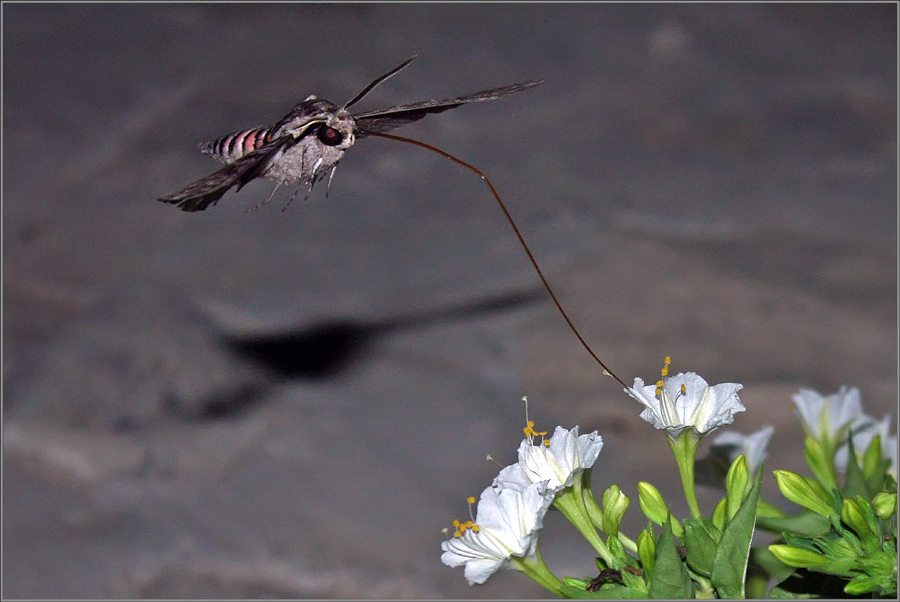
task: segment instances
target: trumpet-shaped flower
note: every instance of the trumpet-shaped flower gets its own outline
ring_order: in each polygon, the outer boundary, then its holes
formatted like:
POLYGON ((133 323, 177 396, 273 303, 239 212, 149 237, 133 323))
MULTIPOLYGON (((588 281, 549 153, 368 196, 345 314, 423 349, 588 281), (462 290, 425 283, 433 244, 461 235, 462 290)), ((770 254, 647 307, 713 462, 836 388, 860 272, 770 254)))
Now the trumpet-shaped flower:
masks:
POLYGON ((687 429, 693 429, 697 435, 701 436, 721 426, 732 423, 734 414, 745 410, 736 393, 744 387, 739 383, 723 383, 710 387, 704 379, 695 373, 680 373, 671 377, 665 377, 656 385, 644 385, 643 379, 635 378, 634 387, 625 390, 632 397, 646 406, 640 417, 658 429, 665 429, 670 438, 674 439, 687 429))
POLYGON ((555 493, 573 484, 574 480, 585 470, 593 466, 604 443, 597 431, 579 436, 577 425, 569 431, 558 425, 549 441, 549 445, 542 444, 534 445, 531 437, 524 439, 518 449, 518 462, 503 469, 492 483, 494 488, 505 488, 524 489, 537 482, 547 481, 547 494, 552 498, 555 493))
POLYGON ((766 447, 774 431, 774 426, 767 426, 749 435, 744 435, 735 431, 724 431, 715 438, 711 444, 715 447, 726 447, 730 448, 726 454, 732 463, 740 454, 744 455, 750 472, 755 472, 767 457, 766 447))
POLYGON ((837 392, 827 396, 823 396, 815 390, 803 388, 797 394, 793 395, 793 400, 806 430, 814 439, 821 441, 826 438, 833 443, 840 437, 843 429, 859 426, 872 419, 863 414, 859 389, 842 386, 837 392))
MULTIPOLYGON (((543 481, 531 485, 523 490, 488 487, 482 493, 477 508, 474 526, 465 530, 460 536, 442 542, 442 562, 450 567, 465 566, 464 575, 470 585, 484 583, 493 573, 508 565, 511 557, 534 557, 537 541, 537 532, 542 526, 542 519, 553 499, 553 495, 547 495, 547 482, 543 481)), ((511 568, 517 568, 519 564, 511 564, 511 568)))

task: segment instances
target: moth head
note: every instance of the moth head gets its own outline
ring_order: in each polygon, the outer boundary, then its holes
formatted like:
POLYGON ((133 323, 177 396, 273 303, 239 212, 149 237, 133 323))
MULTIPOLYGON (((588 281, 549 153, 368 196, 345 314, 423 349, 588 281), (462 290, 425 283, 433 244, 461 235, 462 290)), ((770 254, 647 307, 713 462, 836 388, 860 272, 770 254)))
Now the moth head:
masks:
POLYGON ((343 150, 348 148, 354 144, 355 140, 355 131, 356 125, 354 120, 350 114, 344 110, 340 110, 329 114, 324 122, 319 125, 316 134, 319 141, 326 146, 333 147, 339 150, 343 150))

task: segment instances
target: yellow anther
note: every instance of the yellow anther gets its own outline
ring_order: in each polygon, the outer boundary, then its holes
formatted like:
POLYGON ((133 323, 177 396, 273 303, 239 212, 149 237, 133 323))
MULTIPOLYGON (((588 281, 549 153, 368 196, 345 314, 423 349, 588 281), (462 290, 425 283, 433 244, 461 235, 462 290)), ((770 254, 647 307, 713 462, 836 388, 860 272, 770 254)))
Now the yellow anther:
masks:
POLYGON ((479 525, 474 525, 473 524, 472 529, 475 533, 477 533, 481 530, 480 529, 479 525))
POLYGON ((667 366, 671 364, 671 360, 669 356, 666 356, 664 360, 664 362, 667 366))
POLYGON ((686 387, 683 383, 681 386, 681 392, 682 394, 686 394, 686 387))
POLYGON ((474 496, 471 496, 467 498, 467 502, 468 504, 472 504, 475 503, 476 499, 474 496))
POLYGON ((660 380, 656 383, 657 389, 661 389, 664 385, 665 384, 663 380, 660 380))

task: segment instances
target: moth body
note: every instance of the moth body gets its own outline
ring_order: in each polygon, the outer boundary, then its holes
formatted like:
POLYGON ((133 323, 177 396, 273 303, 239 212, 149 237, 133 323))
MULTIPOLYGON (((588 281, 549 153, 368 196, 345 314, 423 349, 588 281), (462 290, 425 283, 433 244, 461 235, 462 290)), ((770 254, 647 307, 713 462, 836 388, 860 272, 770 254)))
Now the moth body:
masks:
POLYGON ((406 67, 414 56, 372 82, 352 99, 340 107, 326 100, 311 95, 293 107, 288 114, 273 126, 252 128, 224 136, 201 145, 201 151, 224 164, 223 168, 160 200, 167 203, 175 204, 184 211, 201 211, 214 204, 231 188, 238 190, 253 179, 262 177, 297 190, 306 187, 308 195, 314 184, 328 174, 330 182, 336 166, 346 151, 360 138, 381 133, 420 119, 429 114, 442 112, 468 103, 493 100, 526 90, 539 84, 542 80, 533 80, 448 99, 425 101, 352 115, 347 109, 357 102, 377 85, 406 67))

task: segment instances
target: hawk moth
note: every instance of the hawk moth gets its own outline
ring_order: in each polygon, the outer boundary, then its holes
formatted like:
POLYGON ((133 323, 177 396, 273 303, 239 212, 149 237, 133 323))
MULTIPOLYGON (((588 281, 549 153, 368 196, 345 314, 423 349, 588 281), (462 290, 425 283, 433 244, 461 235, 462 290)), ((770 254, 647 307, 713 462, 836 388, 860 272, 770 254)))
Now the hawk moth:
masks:
POLYGON ((434 113, 438 113, 469 103, 494 100, 532 88, 544 80, 532 80, 447 99, 425 101, 355 114, 347 110, 360 100, 376 86, 408 66, 417 56, 413 56, 373 81, 341 107, 312 94, 295 106, 274 126, 253 128, 227 135, 201 145, 201 151, 225 164, 223 168, 193 183, 179 191, 159 199, 163 202, 174 204, 184 211, 201 211, 216 203, 232 187, 238 190, 252 180, 262 177, 274 180, 277 184, 271 195, 260 206, 269 200, 281 184, 295 188, 294 196, 305 184, 307 197, 316 183, 328 174, 328 188, 336 167, 346 151, 360 138, 391 130, 434 113))

